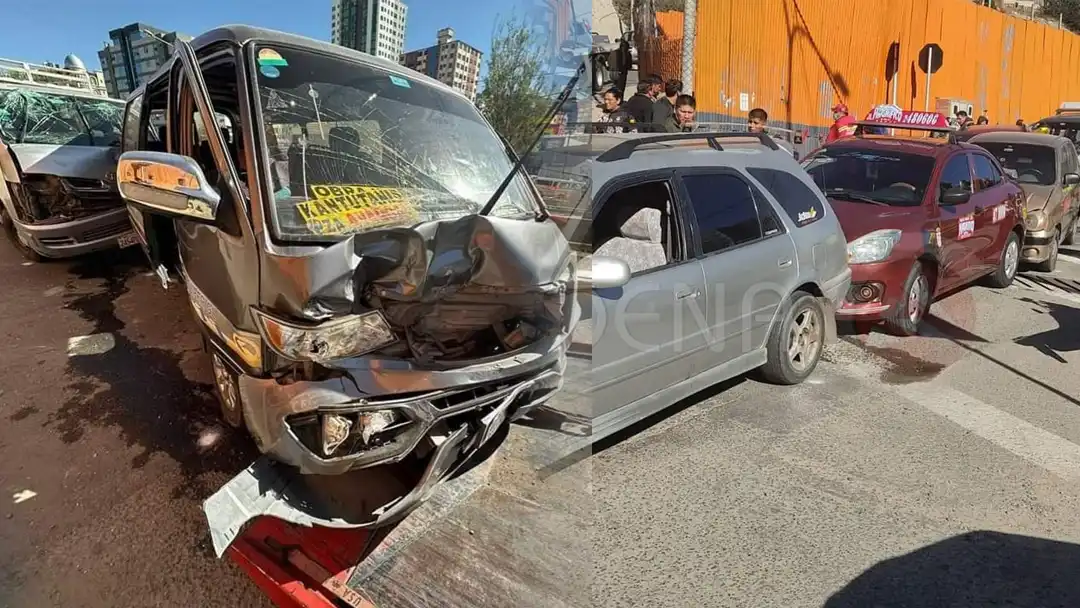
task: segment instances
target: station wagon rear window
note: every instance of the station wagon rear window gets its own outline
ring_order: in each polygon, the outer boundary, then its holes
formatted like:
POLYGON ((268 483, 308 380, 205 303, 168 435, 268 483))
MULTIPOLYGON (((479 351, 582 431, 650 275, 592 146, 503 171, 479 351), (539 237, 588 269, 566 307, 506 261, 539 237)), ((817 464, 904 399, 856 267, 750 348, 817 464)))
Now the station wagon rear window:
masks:
POLYGON ((841 200, 893 206, 917 206, 922 202, 934 168, 934 158, 927 156, 877 149, 861 149, 844 146, 824 149, 807 158, 802 165, 827 197, 841 200))
MULTIPOLYGON (((410 225, 425 221, 452 219, 479 212, 513 166, 505 146, 471 103, 456 95, 416 79, 350 60, 288 48, 257 47, 258 92, 265 135, 274 169, 273 180, 275 225, 279 238, 303 241, 337 240, 362 231, 410 225)), ((491 215, 518 218, 532 218, 538 210, 535 194, 520 173, 495 206, 491 215)))
POLYGON ((975 142, 996 157, 1007 173, 1014 174, 1019 183, 1046 185, 1053 185, 1058 182, 1056 164, 1055 148, 1050 146, 1043 146, 1028 144, 1018 144, 995 142, 975 142))

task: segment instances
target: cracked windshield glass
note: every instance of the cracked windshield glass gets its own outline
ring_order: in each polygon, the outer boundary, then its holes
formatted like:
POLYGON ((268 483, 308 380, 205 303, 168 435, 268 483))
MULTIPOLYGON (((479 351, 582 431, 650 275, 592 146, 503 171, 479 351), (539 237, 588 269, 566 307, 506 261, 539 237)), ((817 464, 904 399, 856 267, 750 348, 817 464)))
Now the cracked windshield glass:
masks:
POLYGON ((22 89, 0 90, 0 136, 7 143, 85 146, 111 146, 117 144, 120 137, 124 104, 116 100, 102 100, 22 89))
MULTIPOLYGON (((479 212, 514 165, 501 141, 467 100, 419 81, 360 64, 291 49, 262 47, 257 50, 259 93, 267 142, 273 168, 272 183, 276 227, 280 237, 301 240, 336 240, 364 230, 411 225, 417 222, 452 219, 479 212)), ((532 218, 539 209, 523 176, 515 179, 491 211, 491 215, 510 218, 532 218)))

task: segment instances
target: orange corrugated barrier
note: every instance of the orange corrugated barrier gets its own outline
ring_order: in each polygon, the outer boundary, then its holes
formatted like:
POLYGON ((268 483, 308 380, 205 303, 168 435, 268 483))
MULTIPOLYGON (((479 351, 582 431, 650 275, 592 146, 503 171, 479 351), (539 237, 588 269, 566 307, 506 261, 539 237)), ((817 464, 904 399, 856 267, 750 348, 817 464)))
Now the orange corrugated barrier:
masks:
MULTIPOLYGON (((701 112, 743 116, 745 106, 767 108, 773 121, 821 127, 831 123, 830 107, 844 101, 859 118, 875 105, 893 101, 892 76, 885 72, 889 46, 896 41, 900 46, 899 72, 895 85, 897 105, 923 110, 926 98, 926 76, 916 64, 922 46, 935 42, 942 50, 942 68, 930 78, 930 108, 938 98, 965 99, 974 105, 976 115, 986 111, 991 123, 1013 124, 1018 118, 1030 122, 1050 114, 1064 101, 1080 101, 1080 36, 961 0, 758 0, 706 0, 698 3, 694 89, 701 112)), ((664 37, 673 40, 682 38, 682 13, 661 13, 657 18, 664 37)), ((678 65, 680 57, 651 60, 651 65, 678 65)), ((662 46, 674 50, 676 43, 662 46)))

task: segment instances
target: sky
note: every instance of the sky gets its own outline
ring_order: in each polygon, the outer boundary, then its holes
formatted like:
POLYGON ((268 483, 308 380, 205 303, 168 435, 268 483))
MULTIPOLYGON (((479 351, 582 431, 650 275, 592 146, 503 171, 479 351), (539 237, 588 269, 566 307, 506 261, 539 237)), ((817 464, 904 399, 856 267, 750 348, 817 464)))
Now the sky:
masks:
MULTIPOLYGON (((196 36, 219 25, 240 23, 284 31, 323 40, 330 39, 331 0, 185 0, 181 2, 157 2, 149 0, 109 0, 93 3, 82 0, 39 0, 19 2, 19 11, 4 11, 3 33, 0 37, 0 58, 37 63, 48 61, 60 63, 69 52, 77 55, 91 71, 100 69, 97 53, 108 39, 108 31, 136 21, 165 30, 196 36)), ((437 30, 448 26, 454 28, 457 38, 483 51, 486 56, 497 19, 511 17, 516 0, 405 0, 408 8, 405 51, 434 45, 437 30)))

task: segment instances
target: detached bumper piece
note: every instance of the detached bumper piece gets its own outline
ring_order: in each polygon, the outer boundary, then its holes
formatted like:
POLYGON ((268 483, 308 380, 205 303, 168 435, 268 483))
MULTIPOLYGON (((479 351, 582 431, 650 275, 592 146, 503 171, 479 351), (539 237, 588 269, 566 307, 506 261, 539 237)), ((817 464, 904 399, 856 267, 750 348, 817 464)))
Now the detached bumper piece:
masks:
POLYGON ((226 484, 203 503, 216 554, 219 558, 252 520, 261 516, 271 516, 296 525, 338 528, 378 528, 399 521, 427 499, 441 481, 453 474, 497 434, 502 425, 522 407, 533 407, 551 394, 547 383, 561 381, 561 375, 552 369, 506 389, 499 390, 490 396, 498 400, 497 405, 485 414, 464 415, 466 408, 476 408, 476 401, 457 404, 448 413, 461 412, 458 416, 448 417, 446 413, 430 422, 445 419, 447 432, 438 432, 428 425, 425 436, 433 446, 419 480, 404 495, 393 498, 368 514, 346 515, 354 505, 345 505, 334 497, 333 485, 356 485, 355 481, 344 475, 331 477, 303 475, 297 468, 278 463, 265 455, 226 484), (544 398, 521 403, 519 397, 533 389, 543 390, 544 398))

